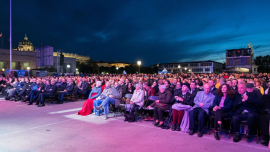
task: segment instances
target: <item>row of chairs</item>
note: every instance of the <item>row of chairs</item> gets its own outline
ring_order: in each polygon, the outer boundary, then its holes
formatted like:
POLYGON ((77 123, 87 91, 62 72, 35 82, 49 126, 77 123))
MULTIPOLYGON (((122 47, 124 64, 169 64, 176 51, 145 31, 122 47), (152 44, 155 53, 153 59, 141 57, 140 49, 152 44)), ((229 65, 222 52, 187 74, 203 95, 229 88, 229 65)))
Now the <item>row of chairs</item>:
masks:
MULTIPOLYGON (((153 111, 153 109, 150 109, 145 106, 146 104, 147 106, 149 101, 154 101, 158 100, 158 96, 149 96, 148 99, 142 108, 142 112, 141 117, 138 116, 139 111, 137 110, 135 110, 135 112, 136 122, 139 118, 141 122, 141 120, 144 116, 144 112, 147 111, 153 111)), ((208 134, 210 135, 213 130, 213 119, 214 119, 213 115, 210 114, 206 119, 206 127, 204 128, 208 129, 208 134)), ((165 128, 166 130, 170 128, 170 124, 172 120, 172 108, 169 108, 171 109, 164 112, 168 115, 165 120, 164 123, 166 127, 165 128)), ((228 137, 230 140, 232 133, 232 118, 225 118, 222 120, 229 123, 229 129, 225 129, 223 128, 221 131, 227 132, 228 133, 228 137)), ((241 121, 242 134, 245 135, 245 132, 242 130, 244 129, 244 125, 247 125, 247 121, 241 121)), ((257 128, 257 135, 254 136, 257 138, 256 140, 257 145, 259 141, 259 131, 257 128)), ((131 99, 133 94, 127 94, 126 93, 125 98, 129 98, 131 99)), ((125 104, 120 104, 120 107, 125 107, 125 104)), ((115 118, 117 115, 117 113, 115 113, 115 118)), ((118 110, 117 112, 119 112, 118 110)))

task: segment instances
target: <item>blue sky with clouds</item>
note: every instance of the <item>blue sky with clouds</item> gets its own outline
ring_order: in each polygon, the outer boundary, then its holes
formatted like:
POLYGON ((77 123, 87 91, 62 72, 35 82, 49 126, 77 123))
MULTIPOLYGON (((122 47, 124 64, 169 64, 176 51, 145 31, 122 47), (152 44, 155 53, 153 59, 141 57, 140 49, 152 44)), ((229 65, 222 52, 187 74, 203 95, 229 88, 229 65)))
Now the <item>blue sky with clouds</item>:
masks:
MULTIPOLYGON (((96 1, 90 0, 67 1, 63 0, 41 0, 37 1, 31 0, 13 0, 13 47, 16 47, 26 34, 35 47, 46 44, 55 46, 53 50, 62 49, 66 52, 88 55, 94 60, 135 62, 138 60, 142 60, 143 65, 149 65, 168 62, 179 61, 212 60, 222 62, 217 52, 220 52, 224 58, 226 49, 245 48, 250 41, 256 50, 254 50, 255 56, 270 54, 270 0, 251 1, 245 0, 221 0, 217 1, 211 0, 204 1, 200 0, 192 0, 188 1, 184 0, 171 1, 159 0, 146 0, 142 1, 134 0, 113 0, 115 1, 101 0, 96 1)), ((3 32, 4 44, 5 49, 9 47, 9 0, 2 0, 0 3, 0 32, 3 32)))

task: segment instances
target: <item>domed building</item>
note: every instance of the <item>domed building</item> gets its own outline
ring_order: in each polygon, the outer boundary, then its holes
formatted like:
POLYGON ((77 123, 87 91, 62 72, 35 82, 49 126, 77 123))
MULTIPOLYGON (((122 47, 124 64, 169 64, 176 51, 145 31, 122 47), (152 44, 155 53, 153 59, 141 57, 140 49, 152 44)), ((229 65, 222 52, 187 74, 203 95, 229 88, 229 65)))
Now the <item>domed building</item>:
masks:
POLYGON ((34 48, 33 45, 28 39, 26 35, 26 33, 24 39, 24 40, 20 42, 19 41, 18 50, 21 51, 27 51, 34 52, 34 48))

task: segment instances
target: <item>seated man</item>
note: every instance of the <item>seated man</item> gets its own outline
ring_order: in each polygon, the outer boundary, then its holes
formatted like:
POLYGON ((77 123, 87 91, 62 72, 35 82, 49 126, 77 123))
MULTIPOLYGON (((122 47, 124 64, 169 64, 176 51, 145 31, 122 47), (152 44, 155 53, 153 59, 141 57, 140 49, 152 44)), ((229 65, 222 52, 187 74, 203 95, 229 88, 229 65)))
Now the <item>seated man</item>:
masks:
MULTIPOLYGON (((50 85, 47 85, 44 91, 43 89, 41 93, 40 92, 38 99, 39 97, 39 103, 38 107, 42 107, 46 105, 45 104, 44 102, 46 97, 48 97, 52 96, 56 93, 57 89, 56 85, 54 84, 57 83, 53 80, 52 80, 50 85)), ((47 79, 46 83, 48 84, 49 81, 47 79)))
POLYGON ((215 97, 210 91, 211 91, 211 86, 207 83, 205 83, 204 86, 204 91, 198 91, 196 96, 194 99, 194 104, 195 104, 192 111, 190 111, 189 116, 189 129, 190 127, 189 135, 193 135, 195 131, 195 121, 197 117, 198 119, 198 137, 202 137, 203 136, 202 131, 203 130, 205 117, 209 114, 209 108, 211 108, 213 104, 213 101, 215 97))
POLYGON ((88 82, 87 84, 86 78, 82 78, 82 80, 79 85, 75 88, 74 92, 74 96, 72 97, 75 97, 76 100, 77 98, 78 93, 82 94, 86 94, 87 92, 88 86, 88 82))
POLYGON ((59 79, 59 81, 56 85, 57 87, 57 91, 64 91, 64 90, 66 87, 67 86, 66 79, 62 78, 64 79, 59 79), (60 84, 60 82, 61 82, 61 83, 60 84), (57 84, 58 84, 58 85, 57 86, 57 84))
POLYGON ((23 78, 22 77, 19 83, 18 81, 16 88, 15 86, 14 91, 10 92, 8 96, 10 99, 10 101, 14 101, 15 100, 14 96, 15 98, 15 95, 19 94, 23 89, 23 87, 25 83, 25 79, 23 78))
POLYGON ((65 79, 62 79, 62 83, 63 81, 62 86, 65 82, 66 86, 65 84, 66 87, 63 89, 64 90, 59 93, 58 104, 63 104, 63 99, 65 95, 69 95, 73 93, 72 92, 74 87, 74 85, 71 79, 71 78, 68 78, 68 82, 66 85, 65 79))
POLYGON ((109 104, 115 104, 115 99, 121 99, 122 96, 120 91, 122 90, 120 89, 119 88, 119 83, 117 82, 115 82, 114 87, 111 88, 111 93, 106 97, 105 98, 101 103, 101 105, 99 106, 94 107, 95 110, 99 110, 103 107, 104 107, 104 111, 105 115, 104 119, 106 120, 108 118, 109 110, 109 104))
POLYGON ((111 96, 112 91, 111 82, 107 81, 105 85, 105 87, 101 94, 98 96, 94 96, 97 97, 96 100, 94 100, 93 104, 94 110, 93 110, 94 112, 97 116, 101 114, 100 113, 103 111, 101 109, 99 112, 97 112, 99 111, 94 108, 98 106, 107 98, 105 97, 109 97, 110 94, 111 96))
POLYGON ((36 79, 31 79, 32 82, 30 82, 28 78, 25 79, 26 81, 21 92, 17 95, 15 97, 15 101, 21 100, 23 97, 29 94, 31 90, 36 84, 36 79))
POLYGON ((236 108, 236 112, 234 114, 232 118, 234 129, 234 133, 235 131, 236 135, 233 140, 235 142, 239 142, 241 139, 240 129, 240 125, 241 121, 247 120, 248 124, 248 129, 246 134, 246 138, 249 140, 251 138, 251 134, 255 134, 253 133, 256 132, 258 121, 257 121, 259 117, 257 106, 263 104, 262 100, 261 99, 256 91, 254 91, 254 85, 253 83, 249 83, 246 85, 242 83, 239 83, 238 87, 238 91, 235 95, 233 106, 234 107, 236 108))
POLYGON ((0 92, 2 95, 2 89, 5 87, 6 83, 5 79, 1 76, 0 77, 0 92))
POLYGON ((34 97, 38 95, 38 93, 42 90, 44 90, 44 85, 41 80, 37 80, 36 85, 34 86, 29 94, 29 95, 26 96, 23 100, 23 102, 29 101, 29 104, 27 105, 32 105, 33 103, 34 97))

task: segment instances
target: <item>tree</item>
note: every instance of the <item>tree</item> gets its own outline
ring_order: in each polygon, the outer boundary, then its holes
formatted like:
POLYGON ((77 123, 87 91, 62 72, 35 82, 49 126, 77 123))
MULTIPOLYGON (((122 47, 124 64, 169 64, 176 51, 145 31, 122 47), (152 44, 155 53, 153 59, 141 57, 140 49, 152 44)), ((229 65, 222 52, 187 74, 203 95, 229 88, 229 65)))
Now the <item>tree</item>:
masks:
POLYGON ((258 67, 258 72, 269 73, 270 71, 270 66, 269 68, 270 64, 270 56, 268 55, 264 56, 258 56, 254 59, 255 63, 258 67))

